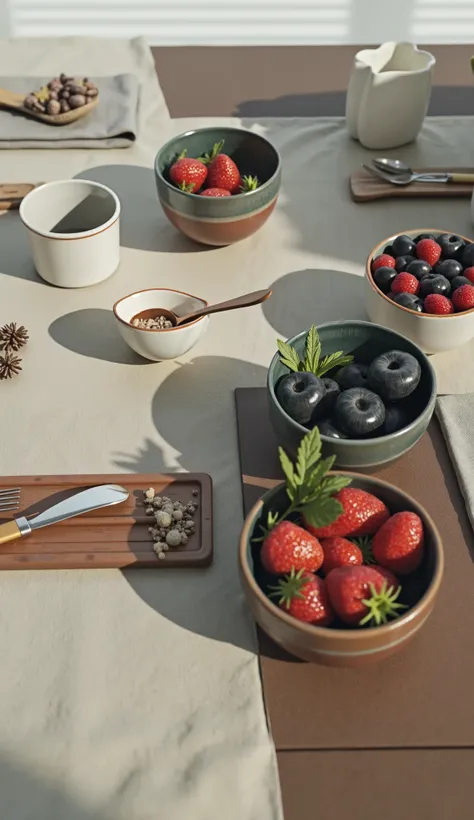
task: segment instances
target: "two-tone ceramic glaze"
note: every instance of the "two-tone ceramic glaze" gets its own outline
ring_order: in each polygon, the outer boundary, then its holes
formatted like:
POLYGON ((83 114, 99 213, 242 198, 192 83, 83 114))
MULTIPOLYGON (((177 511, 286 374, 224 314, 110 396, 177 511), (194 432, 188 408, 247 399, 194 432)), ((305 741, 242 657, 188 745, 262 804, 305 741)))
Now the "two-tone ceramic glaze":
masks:
POLYGON ((175 227, 191 239, 204 244, 215 246, 229 245, 253 234, 265 223, 275 207, 281 183, 281 162, 278 152, 266 139, 259 135, 246 130, 228 127, 210 127, 184 133, 165 144, 158 153, 155 162, 155 174, 158 196, 166 216, 175 227), (210 152, 214 144, 224 140, 223 150, 236 162, 242 175, 256 176, 261 184, 256 190, 228 197, 218 198, 206 197, 181 191, 169 181, 168 171, 174 160, 185 149, 188 157, 198 157, 210 152))

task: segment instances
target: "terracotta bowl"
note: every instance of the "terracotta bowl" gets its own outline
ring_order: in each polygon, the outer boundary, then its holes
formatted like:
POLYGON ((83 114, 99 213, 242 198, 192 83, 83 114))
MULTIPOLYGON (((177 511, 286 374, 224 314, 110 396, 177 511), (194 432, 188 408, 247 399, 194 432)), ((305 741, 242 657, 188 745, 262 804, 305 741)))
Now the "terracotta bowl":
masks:
POLYGON ((245 520, 240 540, 239 555, 239 566, 241 581, 248 604, 257 623, 284 650, 304 660, 329 666, 356 667, 378 662, 401 650, 420 630, 433 609, 443 576, 444 560, 441 538, 430 516, 418 502, 398 488, 377 478, 351 473, 343 473, 352 477, 352 485, 373 493, 386 503, 392 513, 407 510, 417 513, 423 521, 425 530, 425 556, 419 569, 410 576, 405 577, 400 601, 410 606, 402 616, 384 626, 360 628, 319 627, 301 623, 282 610, 268 598, 264 591, 267 586, 275 583, 275 577, 265 573, 259 561, 260 544, 252 544, 252 538, 260 532, 257 524, 265 519, 269 509, 282 512, 287 503, 285 488, 282 484, 268 492, 254 506, 245 520))
MULTIPOLYGON (((426 355, 410 341, 387 328, 361 321, 338 321, 317 326, 323 355, 341 351, 355 354, 357 361, 369 364, 375 356, 393 349, 402 350, 412 354, 419 361, 422 371, 422 377, 415 393, 406 399, 409 416, 409 424, 392 434, 363 439, 335 439, 320 435, 325 455, 336 455, 335 466, 372 471, 400 457, 411 449, 426 431, 434 410, 437 393, 436 373, 426 355)), ((278 442, 291 454, 295 454, 301 440, 308 431, 306 427, 293 420, 283 409, 277 399, 275 390, 281 377, 289 372, 276 352, 269 367, 267 377, 267 390, 270 418, 278 442)), ((304 331, 288 341, 302 356, 308 331, 304 331)))
MULTIPOLYGON (((474 309, 460 313, 442 316, 415 312, 395 303, 377 287, 372 277, 371 268, 372 259, 381 254, 386 246, 402 233, 412 238, 422 233, 431 233, 437 235, 445 233, 449 234, 454 232, 441 229, 416 229, 403 231, 388 237, 374 247, 367 259, 364 284, 366 310, 371 321, 389 328, 403 335, 415 343, 425 353, 432 354, 457 348, 474 338, 474 309)), ((456 233, 469 244, 473 240, 456 233)))
POLYGON ((226 127, 210 127, 184 133, 165 144, 158 153, 155 162, 155 174, 158 196, 166 216, 175 227, 191 239, 207 245, 218 246, 230 245, 255 233, 266 221, 274 209, 280 188, 281 174, 281 160, 277 151, 263 136, 241 129, 226 127), (211 151, 213 145, 224 139, 224 151, 234 159, 243 175, 257 176, 261 184, 256 190, 223 198, 206 197, 181 191, 169 181, 168 170, 175 158, 186 148, 188 157, 197 157, 211 151))

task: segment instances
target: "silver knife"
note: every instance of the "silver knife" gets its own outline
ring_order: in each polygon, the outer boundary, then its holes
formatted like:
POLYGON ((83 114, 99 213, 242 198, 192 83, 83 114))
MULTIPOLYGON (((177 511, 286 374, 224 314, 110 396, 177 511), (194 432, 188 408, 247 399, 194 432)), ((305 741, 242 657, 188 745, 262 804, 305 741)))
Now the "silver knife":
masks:
POLYGON ((0 544, 6 543, 17 538, 30 534, 36 530, 100 508, 121 503, 129 498, 129 492, 119 485, 108 484, 96 486, 79 492, 56 504, 32 518, 20 517, 0 526, 0 544))

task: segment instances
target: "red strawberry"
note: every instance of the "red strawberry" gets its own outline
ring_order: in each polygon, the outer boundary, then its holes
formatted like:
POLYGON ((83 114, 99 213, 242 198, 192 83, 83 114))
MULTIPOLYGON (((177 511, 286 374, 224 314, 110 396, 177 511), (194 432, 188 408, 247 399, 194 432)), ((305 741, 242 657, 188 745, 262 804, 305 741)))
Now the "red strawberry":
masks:
POLYGON ((372 260, 371 267, 372 274, 379 268, 384 267, 395 268, 395 258, 387 254, 381 254, 372 260))
POLYGON ((396 576, 388 569, 380 565, 372 564, 371 568, 376 570, 387 582, 387 587, 389 590, 392 586, 396 590, 400 585, 400 584, 396 576))
POLYGON ((445 315, 452 314, 454 310, 452 302, 446 297, 440 294, 433 294, 435 293, 426 295, 423 304, 423 308, 425 312, 430 314, 445 315))
POLYGON ((423 524, 420 518, 416 513, 407 511, 395 513, 380 528, 374 538, 372 547, 374 557, 377 563, 397 574, 404 575, 414 572, 420 564, 423 557, 424 545, 424 533, 423 524))
POLYGON ((331 605, 340 619, 350 626, 362 626, 370 623, 375 626, 385 623, 388 619, 397 617, 405 606, 397 602, 401 589, 399 585, 396 590, 389 589, 387 581, 375 568, 366 566, 339 567, 331 571, 326 579, 326 587, 331 605))
POLYGON ((384 503, 375 496, 363 490, 347 486, 335 494, 334 498, 340 502, 343 508, 341 515, 332 523, 326 526, 318 528, 313 527, 304 519, 304 525, 310 533, 319 538, 325 538, 333 536, 358 536, 374 534, 390 516, 390 512, 384 503))
POLYGON ((268 597, 279 597, 278 605, 298 620, 320 626, 325 626, 331 623, 334 618, 334 614, 331 607, 324 580, 317 576, 304 570, 296 572, 293 568, 290 574, 280 581, 268 597))
POLYGON ((200 160, 191 158, 187 158, 182 154, 171 167, 169 171, 169 175, 171 180, 177 187, 186 192, 193 193, 201 188, 209 174, 205 164, 200 160))
POLYGON ((394 293, 406 293, 417 294, 420 286, 419 280, 412 274, 405 272, 401 272, 393 279, 391 286, 391 291, 394 293))
POLYGON ((322 565, 324 558, 323 550, 317 538, 301 527, 290 521, 284 520, 275 526, 265 538, 263 542, 260 555, 263 567, 269 572, 276 575, 290 573, 292 569, 298 570, 303 569, 310 572, 316 572, 322 565))
POLYGON ((333 569, 337 567, 355 565, 361 565, 363 562, 363 556, 362 552, 357 545, 345 538, 337 536, 324 539, 321 543, 324 554, 324 560, 322 569, 325 576, 333 569))
POLYGON ((200 193, 201 196, 216 197, 226 197, 231 196, 230 191, 220 188, 207 188, 200 193))
POLYGON ((466 277, 466 278, 474 284, 474 266, 473 268, 472 266, 467 268, 462 272, 462 276, 466 277))
POLYGON ((439 260, 441 255, 441 247, 434 239, 421 239, 416 245, 416 255, 418 259, 425 261, 433 267, 439 260))
POLYGON ((231 193, 239 193, 241 184, 241 176, 236 164, 228 155, 221 153, 225 141, 221 141, 213 146, 211 153, 206 155, 202 158, 204 163, 208 166, 208 171, 207 184, 209 188, 219 188, 228 190, 231 193))
POLYGON ((474 286, 465 284, 455 290, 452 296, 452 301, 456 311, 460 312, 468 310, 474 307, 474 286))

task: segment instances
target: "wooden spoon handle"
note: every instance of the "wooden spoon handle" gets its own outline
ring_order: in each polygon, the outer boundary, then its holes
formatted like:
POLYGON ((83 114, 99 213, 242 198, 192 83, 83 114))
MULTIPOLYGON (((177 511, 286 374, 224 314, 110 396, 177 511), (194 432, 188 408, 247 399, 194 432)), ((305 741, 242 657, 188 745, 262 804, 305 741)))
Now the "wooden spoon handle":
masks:
POLYGON ((474 174, 470 173, 464 173, 459 172, 449 174, 450 182, 457 183, 474 183, 474 174))
POLYGON ((254 292, 204 308, 179 318, 178 324, 185 323, 198 317, 214 313, 243 308, 259 304, 263 302, 270 297, 272 291, 268 289, 254 292))

